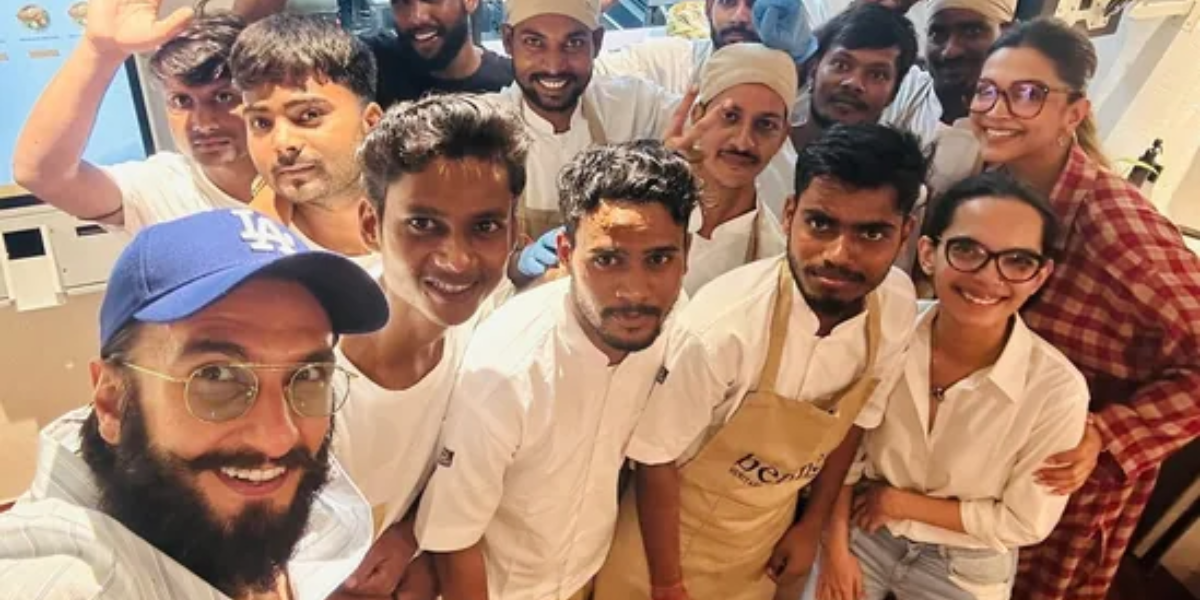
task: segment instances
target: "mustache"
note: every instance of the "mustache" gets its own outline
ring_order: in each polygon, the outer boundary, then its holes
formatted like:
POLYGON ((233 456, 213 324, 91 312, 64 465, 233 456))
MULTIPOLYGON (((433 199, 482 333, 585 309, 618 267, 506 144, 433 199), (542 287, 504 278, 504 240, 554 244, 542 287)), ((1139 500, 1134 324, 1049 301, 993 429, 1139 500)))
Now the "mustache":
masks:
POLYGON ((194 144, 218 141, 232 141, 233 136, 222 132, 215 132, 217 133, 201 134, 190 134, 188 137, 189 143, 194 144))
POLYGON ((820 266, 811 266, 805 268, 805 273, 811 276, 852 282, 859 283, 865 283, 866 279, 865 275, 859 272, 829 263, 826 263, 820 266))
POLYGON ((268 464, 284 467, 290 470, 297 469, 308 471, 316 471, 321 469, 321 464, 317 457, 299 447, 295 447, 278 459, 272 459, 262 453, 248 450, 222 451, 207 453, 191 459, 180 460, 181 466, 193 472, 216 470, 221 468, 252 469, 268 464))
POLYGON ((734 24, 718 31, 718 35, 721 37, 725 37, 735 33, 740 34, 748 41, 756 42, 761 41, 758 35, 749 25, 741 24, 734 24))
POLYGON ((752 162, 754 164, 758 164, 762 162, 761 157, 754 153, 750 152, 732 149, 726 149, 718 151, 718 155, 740 157, 752 162))
POLYGON ((291 154, 287 153, 277 155, 276 165, 272 168, 273 173, 285 169, 299 167, 320 167, 320 161, 306 156, 300 153, 291 154))
POLYGON ((410 41, 415 41, 417 32, 420 31, 433 31, 438 37, 446 38, 447 28, 442 26, 423 27, 425 26, 408 29, 401 29, 397 28, 397 31, 401 36, 410 41))
POLYGON ((630 306, 611 307, 601 310, 601 318, 607 318, 623 316, 632 317, 642 316, 661 317, 663 313, 662 309, 647 305, 628 305, 630 306))
POLYGON ((860 110, 868 110, 868 105, 856 95, 852 93, 842 91, 838 91, 831 94, 827 99, 831 102, 836 102, 848 104, 860 110))
POLYGON ((569 84, 574 84, 579 79, 575 76, 567 73, 559 74, 540 72, 535 72, 530 75, 530 81, 536 81, 546 79, 558 79, 565 80, 569 84))

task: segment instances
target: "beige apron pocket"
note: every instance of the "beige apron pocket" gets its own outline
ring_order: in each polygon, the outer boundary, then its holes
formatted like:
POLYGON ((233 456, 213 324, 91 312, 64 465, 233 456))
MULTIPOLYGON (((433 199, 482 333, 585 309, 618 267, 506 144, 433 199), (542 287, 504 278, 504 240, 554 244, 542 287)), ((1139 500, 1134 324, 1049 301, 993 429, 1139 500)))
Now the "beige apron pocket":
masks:
POLYGON ((1007 600, 1010 596, 1017 568, 1017 555, 1014 551, 1001 552, 985 549, 944 548, 950 581, 962 589, 974 595, 977 600, 1007 600))

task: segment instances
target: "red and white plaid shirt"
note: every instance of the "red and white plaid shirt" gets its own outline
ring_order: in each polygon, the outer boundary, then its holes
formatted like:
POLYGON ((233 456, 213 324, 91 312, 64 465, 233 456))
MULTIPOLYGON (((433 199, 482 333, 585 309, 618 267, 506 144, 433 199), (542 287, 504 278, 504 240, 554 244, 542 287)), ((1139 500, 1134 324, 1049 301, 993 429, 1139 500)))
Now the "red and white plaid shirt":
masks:
POLYGON ((1200 434, 1200 260, 1184 244, 1180 232, 1127 181, 1101 168, 1079 146, 1075 147, 1051 195, 1051 203, 1062 222, 1063 235, 1058 242, 1059 260, 1040 297, 1022 312, 1029 326, 1068 356, 1087 378, 1092 396, 1091 409, 1106 450, 1090 479, 1071 499, 1059 526, 1043 544, 1024 550, 1014 598, 1018 600, 1103 600, 1152 490, 1162 461, 1200 434))

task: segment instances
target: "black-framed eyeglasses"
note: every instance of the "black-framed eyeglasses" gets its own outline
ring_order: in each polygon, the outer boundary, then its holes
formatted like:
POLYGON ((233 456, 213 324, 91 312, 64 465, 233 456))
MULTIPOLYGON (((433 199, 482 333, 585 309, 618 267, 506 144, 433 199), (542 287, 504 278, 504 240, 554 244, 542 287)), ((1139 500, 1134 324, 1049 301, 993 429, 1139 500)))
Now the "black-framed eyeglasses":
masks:
POLYGON ((1030 281, 1037 276, 1048 261, 1047 257, 1032 251, 1023 249, 1012 249, 993 252, 977 241, 969 237, 962 236, 941 240, 933 238, 934 243, 941 243, 944 247, 944 254, 951 268, 964 273, 978 273, 989 263, 994 261, 998 273, 1002 279, 1010 283, 1022 283, 1030 281))
POLYGON ((1067 94, 1073 100, 1083 95, 1076 90, 1065 88, 1053 88, 1039 81, 1027 80, 1013 82, 1007 89, 1003 89, 993 81, 982 79, 977 83, 969 108, 970 112, 982 114, 990 112, 1002 97, 1011 115, 1023 119, 1032 119, 1040 115, 1050 94, 1057 93, 1067 94))
POLYGON ((303 417, 328 417, 342 408, 349 393, 350 381, 354 375, 335 363, 308 363, 272 365, 249 363, 232 363, 204 365, 195 369, 186 378, 179 378, 123 360, 120 364, 137 372, 184 385, 185 402, 190 414, 203 421, 217 423, 233 420, 246 414, 258 398, 260 383, 256 371, 293 371, 285 389, 286 400, 293 411, 303 417))

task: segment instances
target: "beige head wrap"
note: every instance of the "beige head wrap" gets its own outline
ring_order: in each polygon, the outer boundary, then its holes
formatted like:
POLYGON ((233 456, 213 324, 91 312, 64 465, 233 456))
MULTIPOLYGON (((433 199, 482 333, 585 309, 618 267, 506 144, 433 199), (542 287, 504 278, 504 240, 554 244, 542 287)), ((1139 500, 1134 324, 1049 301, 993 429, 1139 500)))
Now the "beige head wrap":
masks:
POLYGON ((600 0, 505 0, 507 14, 505 23, 509 25, 516 25, 530 18, 545 14, 553 14, 567 16, 580 22, 592 30, 600 28, 600 0))
POLYGON ((778 94, 788 110, 794 105, 797 96, 798 80, 795 63, 787 54, 756 43, 737 43, 728 45, 713 53, 702 67, 699 77, 700 88, 697 102, 704 105, 721 93, 735 86, 746 84, 762 84, 778 94))
POLYGON ((932 0, 928 12, 931 17, 944 9, 962 9, 975 12, 998 24, 1006 24, 1012 22, 1015 18, 1017 0, 932 0))

